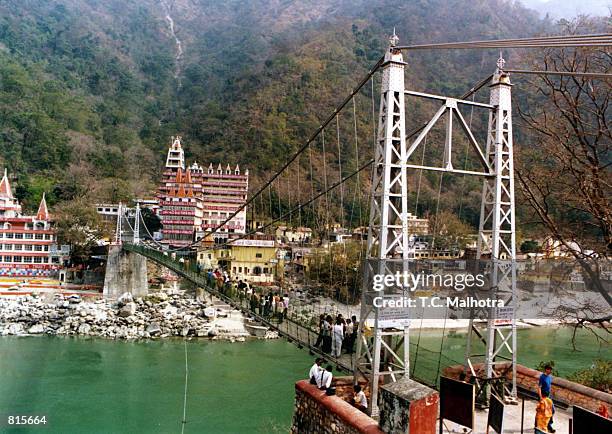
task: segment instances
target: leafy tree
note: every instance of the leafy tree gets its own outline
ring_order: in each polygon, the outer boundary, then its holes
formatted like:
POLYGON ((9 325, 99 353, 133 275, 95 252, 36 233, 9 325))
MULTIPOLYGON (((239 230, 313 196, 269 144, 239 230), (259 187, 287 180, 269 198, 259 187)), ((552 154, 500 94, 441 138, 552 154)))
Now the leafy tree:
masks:
POLYGON ((53 215, 59 243, 64 244, 68 244, 72 245, 71 258, 74 263, 81 263, 85 262, 91 253, 91 249, 96 245, 97 240, 105 238, 110 239, 113 230, 103 221, 93 206, 82 199, 76 199, 76 200, 64 202, 53 210, 53 215))

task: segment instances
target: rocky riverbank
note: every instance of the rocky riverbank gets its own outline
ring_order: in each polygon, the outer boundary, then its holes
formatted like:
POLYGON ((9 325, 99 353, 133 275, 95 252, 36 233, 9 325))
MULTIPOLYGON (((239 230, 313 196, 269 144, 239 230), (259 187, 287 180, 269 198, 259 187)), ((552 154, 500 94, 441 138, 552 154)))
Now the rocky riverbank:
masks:
MULTIPOLYGON (((58 293, 47 299, 37 296, 24 296, 0 299, 0 335, 34 335, 38 334, 61 335, 76 335, 102 337, 114 339, 135 339, 158 338, 177 336, 186 337, 197 337, 243 341, 250 336, 243 324, 241 312, 218 309, 214 304, 188 297, 183 292, 171 294, 164 292, 157 292, 142 298, 133 298, 127 292, 115 302, 103 300, 86 301, 75 295, 65 297, 58 293), (211 314, 211 309, 219 315, 208 317, 203 313, 211 314)), ((266 338, 277 337, 276 333, 268 331, 266 338)))

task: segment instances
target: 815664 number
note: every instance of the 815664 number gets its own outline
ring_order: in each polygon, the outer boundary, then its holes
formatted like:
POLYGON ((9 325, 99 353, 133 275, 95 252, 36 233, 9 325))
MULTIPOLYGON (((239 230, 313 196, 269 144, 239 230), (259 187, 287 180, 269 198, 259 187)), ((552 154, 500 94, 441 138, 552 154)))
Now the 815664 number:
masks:
POLYGON ((46 416, 38 416, 16 415, 8 416, 7 421, 9 425, 33 425, 46 424, 47 422, 46 416))

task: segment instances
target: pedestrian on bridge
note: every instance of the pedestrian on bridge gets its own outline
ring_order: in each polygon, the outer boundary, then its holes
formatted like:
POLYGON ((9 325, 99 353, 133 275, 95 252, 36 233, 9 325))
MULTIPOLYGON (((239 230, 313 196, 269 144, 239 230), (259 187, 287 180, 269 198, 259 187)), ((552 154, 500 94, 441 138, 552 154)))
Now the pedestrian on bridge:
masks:
POLYGON ((542 434, 553 433, 556 431, 550 427, 551 422, 554 412, 554 408, 553 403, 549 396, 549 392, 545 391, 541 391, 541 398, 536 408, 535 423, 535 434, 542 434))
MULTIPOLYGON (((539 398, 548 397, 552 396, 552 382, 553 378, 552 371, 552 364, 547 364, 544 368, 544 372, 540 375, 539 380, 538 390, 539 398)), ((551 414, 547 427, 547 432, 551 433, 555 433, 553 426, 553 418, 551 414)), ((549 399, 552 406, 552 400, 550 397, 549 399)), ((552 414, 554 411, 554 406, 553 404, 552 414)))
POLYGON ((351 343, 353 332, 353 324, 350 318, 346 320, 345 328, 345 332, 343 342, 343 347, 347 354, 350 354, 352 351, 352 341, 351 343))
POLYGON ((315 347, 319 347, 323 341, 323 323, 325 320, 325 316, 324 314, 320 314, 318 324, 319 333, 318 334, 317 339, 314 345, 315 347))
POLYGON ((339 316, 336 320, 336 324, 333 326, 332 333, 332 356, 337 358, 341 356, 342 352, 342 344, 344 337, 344 328, 345 328, 343 319, 339 316))
POLYGON ((323 340, 322 347, 322 351, 328 354, 332 351, 332 328, 333 320, 331 315, 327 315, 323 322, 322 326, 323 340))

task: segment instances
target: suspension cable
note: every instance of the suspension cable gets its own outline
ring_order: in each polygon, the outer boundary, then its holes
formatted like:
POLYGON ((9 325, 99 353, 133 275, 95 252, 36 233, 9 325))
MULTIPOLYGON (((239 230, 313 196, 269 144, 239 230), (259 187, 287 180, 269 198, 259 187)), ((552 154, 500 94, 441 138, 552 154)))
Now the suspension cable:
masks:
POLYGON ((467 41, 444 43, 422 44, 392 47, 396 50, 448 49, 463 49, 486 48, 535 48, 558 47, 556 48, 571 47, 604 46, 612 46, 612 34, 608 33, 603 34, 581 35, 567 35, 530 38, 487 40, 467 41))
POLYGON ((346 105, 361 89, 378 69, 382 64, 384 60, 384 55, 376 63, 360 81, 357 85, 341 103, 335 108, 333 113, 329 116, 326 119, 315 131, 290 159, 282 165, 266 183, 258 191, 223 222, 213 229, 209 235, 212 235, 222 228, 226 223, 230 221, 243 209, 259 195, 264 191, 266 187, 274 181, 300 154, 309 147, 310 143, 314 141, 324 129, 346 105))
MULTIPOLYGON (((328 187, 326 191, 319 192, 304 203, 297 206, 305 207, 313 203, 324 196, 331 191, 338 187, 340 184, 345 182, 352 178, 362 171, 368 168, 374 161, 374 159, 370 159, 360 167, 358 169, 347 175, 341 180, 328 187)), ((254 234, 254 230, 234 238, 230 239, 225 243, 214 246, 204 250, 211 250, 224 248, 230 245, 234 242, 245 238, 254 234)), ((266 224, 261 229, 263 230, 280 221, 288 215, 288 211, 286 213, 266 224)), ((290 211, 294 212, 298 209, 295 207, 290 211)))

